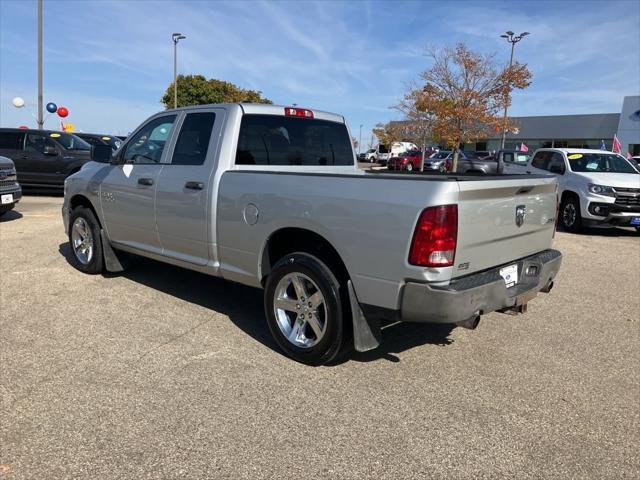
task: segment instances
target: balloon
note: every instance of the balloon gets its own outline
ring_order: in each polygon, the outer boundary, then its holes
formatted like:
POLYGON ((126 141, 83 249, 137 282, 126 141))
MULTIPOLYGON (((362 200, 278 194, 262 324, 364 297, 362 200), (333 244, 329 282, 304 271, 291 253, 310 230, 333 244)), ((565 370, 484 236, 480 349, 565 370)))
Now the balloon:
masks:
POLYGON ((22 125, 18 127, 21 129, 28 129, 29 127, 25 125, 22 125))
POLYGON ((13 98, 12 102, 14 106, 14 107, 19 108, 23 107, 25 103, 24 99, 20 97, 17 97, 13 98))
POLYGON ((57 108, 57 113, 59 117, 63 118, 67 117, 69 113, 67 108, 62 106, 61 106, 57 108))
POLYGON ((46 110, 51 113, 55 113, 56 112, 58 107, 57 106, 55 103, 51 102, 46 105, 46 110))

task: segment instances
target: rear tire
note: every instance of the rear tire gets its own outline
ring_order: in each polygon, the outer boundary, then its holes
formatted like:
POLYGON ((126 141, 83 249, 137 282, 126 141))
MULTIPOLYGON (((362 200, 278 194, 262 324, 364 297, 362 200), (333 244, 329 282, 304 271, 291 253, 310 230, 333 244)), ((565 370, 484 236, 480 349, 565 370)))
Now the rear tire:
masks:
POLYGON ((559 213, 561 226, 564 231, 574 233, 579 231, 582 226, 582 222, 579 199, 574 196, 567 196, 562 202, 559 213))
POLYGON ((408 163, 406 168, 407 172, 411 173, 413 171, 413 167, 412 163, 408 163))
POLYGON ((273 337, 283 351, 294 360, 309 365, 324 365, 334 361, 347 351, 351 340, 348 318, 349 312, 345 302, 341 295, 341 285, 332 271, 318 258, 305 252, 295 252, 287 255, 278 261, 268 277, 264 294, 264 306, 268 327, 273 337))
POLYGON ((102 242, 100 234, 100 226, 92 210, 83 206, 78 206, 72 210, 70 217, 68 237, 74 266, 79 270, 88 274, 97 274, 104 272, 104 263, 102 242))

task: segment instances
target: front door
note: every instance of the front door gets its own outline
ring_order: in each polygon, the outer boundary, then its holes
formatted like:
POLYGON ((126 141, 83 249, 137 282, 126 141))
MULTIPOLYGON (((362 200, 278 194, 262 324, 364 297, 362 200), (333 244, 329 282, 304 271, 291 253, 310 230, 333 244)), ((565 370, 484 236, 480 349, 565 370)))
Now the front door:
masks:
POLYGON ((110 170, 101 182, 100 192, 102 209, 106 229, 110 240, 115 243, 154 253, 161 253, 162 249, 157 234, 154 203, 157 183, 167 151, 164 146, 171 140, 176 114, 153 117, 130 137, 118 156, 121 164, 110 166, 110 170))
POLYGON ((225 111, 220 109, 207 109, 183 115, 175 144, 168 159, 159 176, 156 195, 156 218, 160 240, 164 255, 199 265, 206 265, 210 259, 209 245, 212 241, 213 235, 211 229, 215 228, 215 213, 211 199, 215 196, 213 178, 216 166, 219 135, 224 119, 225 111))
MULTIPOLYGON (((60 182, 59 177, 56 173, 56 167, 58 163, 59 149, 52 140, 48 139, 49 134, 36 132, 30 132, 26 134, 22 163, 24 183, 43 185, 55 184, 60 182), (52 147, 49 153, 45 153, 45 147, 52 147)), ((52 133, 49 135, 56 135, 56 133, 52 133)))

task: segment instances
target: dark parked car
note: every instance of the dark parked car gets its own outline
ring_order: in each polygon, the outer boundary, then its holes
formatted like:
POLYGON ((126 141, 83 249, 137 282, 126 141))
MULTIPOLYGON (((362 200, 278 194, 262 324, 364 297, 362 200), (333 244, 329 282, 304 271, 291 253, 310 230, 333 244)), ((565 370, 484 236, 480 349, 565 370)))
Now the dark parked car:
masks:
POLYGON ((115 152, 122 144, 124 141, 115 136, 87 133, 73 133, 77 136, 81 138, 91 145, 109 145, 115 152))
POLYGON ((0 156, 0 216, 13 209, 16 203, 21 199, 22 193, 21 188, 18 182, 15 167, 13 161, 6 157, 0 156))
POLYGON ((634 168, 640 172, 640 156, 634 156, 629 159, 630 163, 634 166, 634 168))
MULTIPOLYGON (((503 174, 503 163, 499 161, 492 156, 488 156, 484 158, 464 155, 466 156, 458 158, 458 163, 456 173, 465 173, 490 175, 503 174)), ((449 164, 448 171, 451 168, 449 164)))
POLYGON ((0 128, 0 155, 5 156, 13 160, 17 173, 18 180, 22 187, 53 188, 63 188, 65 178, 79 170, 86 162, 90 161, 91 146, 76 135, 56 131, 6 128, 0 128))

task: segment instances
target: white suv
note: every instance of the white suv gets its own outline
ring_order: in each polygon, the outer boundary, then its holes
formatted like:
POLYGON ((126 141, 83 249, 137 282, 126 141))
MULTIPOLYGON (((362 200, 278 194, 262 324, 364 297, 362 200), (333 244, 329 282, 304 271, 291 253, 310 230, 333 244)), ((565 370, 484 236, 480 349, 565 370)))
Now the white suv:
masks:
POLYGON ((537 150, 527 166, 507 168, 507 173, 522 173, 523 168, 528 173, 551 173, 558 176, 560 205, 559 216, 559 224, 567 231, 578 231, 582 225, 601 226, 633 226, 640 231, 640 175, 628 160, 620 155, 601 150, 561 148, 546 148, 537 150))

